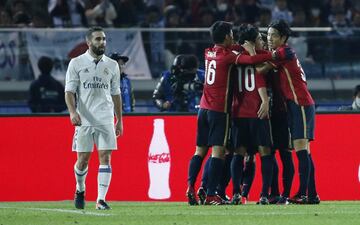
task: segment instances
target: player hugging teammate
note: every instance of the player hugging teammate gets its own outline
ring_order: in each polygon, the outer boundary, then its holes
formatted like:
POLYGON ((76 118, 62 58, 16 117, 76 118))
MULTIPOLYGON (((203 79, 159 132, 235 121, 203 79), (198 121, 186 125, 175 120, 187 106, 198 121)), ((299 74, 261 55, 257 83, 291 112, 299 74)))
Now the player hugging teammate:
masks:
MULTIPOLYGON (((225 167, 230 170, 233 183, 233 196, 231 200, 232 204, 246 203, 249 185, 244 193, 245 181, 252 181, 254 173, 244 173, 244 157, 251 157, 259 151, 261 162, 262 188, 258 204, 286 204, 290 203, 305 204, 318 204, 320 200, 317 194, 315 185, 314 164, 310 154, 309 141, 313 140, 315 115, 314 102, 307 88, 305 73, 292 48, 286 44, 291 32, 288 24, 284 21, 275 21, 269 25, 267 37, 268 50, 263 50, 264 44, 257 28, 251 25, 241 25, 239 31, 239 44, 234 44, 232 29, 232 25, 221 20, 212 25, 210 32, 215 45, 205 50, 206 68, 204 89, 198 117, 197 144, 195 154, 190 161, 189 169, 187 197, 189 205, 198 205, 198 200, 195 193, 195 182, 208 148, 212 147, 211 159, 204 172, 208 178, 207 186, 200 189, 205 191, 197 192, 202 203, 209 205, 219 205, 229 203, 216 191, 222 176, 226 174, 225 167), (290 191, 294 170, 289 144, 291 141, 299 161, 299 174, 300 186, 296 195, 290 198, 290 191), (275 149, 279 149, 283 167, 283 182, 284 190, 280 196, 277 181, 278 169, 274 154, 275 149), (230 165, 224 165, 225 148, 233 150, 233 155, 230 165), (270 104, 268 92, 274 97, 271 118, 269 112, 270 104), (226 145, 231 134, 231 145, 226 145)), ((251 160, 249 165, 256 163, 251 160)))

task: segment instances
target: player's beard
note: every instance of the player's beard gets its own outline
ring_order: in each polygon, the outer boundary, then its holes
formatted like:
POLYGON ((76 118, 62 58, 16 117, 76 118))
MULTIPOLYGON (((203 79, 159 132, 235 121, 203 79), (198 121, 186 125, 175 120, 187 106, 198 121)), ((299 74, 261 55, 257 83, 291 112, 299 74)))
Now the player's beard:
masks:
POLYGON ((98 56, 100 56, 104 54, 105 52, 105 46, 101 46, 97 47, 95 46, 91 46, 91 48, 92 52, 98 56))

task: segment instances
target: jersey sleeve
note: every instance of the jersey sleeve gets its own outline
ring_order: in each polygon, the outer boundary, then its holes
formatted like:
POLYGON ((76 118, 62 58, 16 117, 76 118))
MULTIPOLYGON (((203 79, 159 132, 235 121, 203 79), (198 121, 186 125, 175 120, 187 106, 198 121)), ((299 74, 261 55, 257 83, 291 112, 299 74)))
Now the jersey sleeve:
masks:
POLYGON ((78 72, 75 67, 76 67, 76 63, 74 59, 72 59, 69 64, 68 67, 66 74, 65 87, 65 92, 70 92, 74 93, 77 91, 79 84, 80 80, 78 72))
POLYGON ((268 61, 272 60, 272 54, 269 52, 268 52, 264 54, 259 54, 252 56, 244 54, 238 54, 235 61, 235 64, 247 64, 251 65, 253 64, 257 64, 268 61))
POLYGON ((120 70, 118 64, 116 63, 114 71, 116 73, 114 73, 111 81, 111 85, 110 94, 113 95, 119 95, 121 94, 120 87, 120 70))

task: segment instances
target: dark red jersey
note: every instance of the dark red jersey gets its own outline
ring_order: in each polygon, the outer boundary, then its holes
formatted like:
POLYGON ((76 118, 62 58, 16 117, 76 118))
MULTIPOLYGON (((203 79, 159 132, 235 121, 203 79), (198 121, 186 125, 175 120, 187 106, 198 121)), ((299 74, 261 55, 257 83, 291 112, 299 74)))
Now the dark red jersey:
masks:
POLYGON ((262 102, 261 98, 259 94, 258 89, 266 86, 264 75, 257 73, 254 65, 246 65, 242 66, 238 66, 237 69, 236 86, 235 84, 234 92, 232 110, 232 117, 241 118, 258 118, 257 113, 259 109, 262 102))
POLYGON ((272 113, 281 112, 285 112, 286 110, 286 102, 285 98, 282 93, 280 83, 280 77, 278 73, 272 70, 273 71, 269 71, 266 76, 267 86, 271 89, 272 95, 272 105, 271 109, 272 113))
POLYGON ((272 57, 270 52, 253 56, 242 54, 230 48, 226 48, 220 45, 216 45, 213 47, 205 50, 205 79, 203 93, 200 103, 200 108, 207 109, 215 111, 228 113, 231 109, 232 93, 231 87, 233 82, 231 80, 231 74, 237 74, 233 69, 235 65, 233 64, 238 64, 247 65, 256 64, 271 60, 272 57))
MULTIPOLYGON (((275 67, 279 74, 280 80, 280 84, 281 90, 286 100, 292 100, 297 104, 303 106, 309 105, 313 105, 314 101, 311 96, 308 90, 307 85, 306 78, 305 74, 297 57, 295 54, 284 60, 276 62, 272 61, 272 63, 275 67)), ((285 45, 278 47, 281 48, 290 48, 289 46, 285 45)))

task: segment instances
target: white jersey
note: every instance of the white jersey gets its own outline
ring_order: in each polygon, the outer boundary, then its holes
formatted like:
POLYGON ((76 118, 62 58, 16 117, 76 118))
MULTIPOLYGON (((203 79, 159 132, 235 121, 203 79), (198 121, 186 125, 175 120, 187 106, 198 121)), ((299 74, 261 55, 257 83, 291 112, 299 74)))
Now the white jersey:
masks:
POLYGON ((71 60, 67 69, 66 78, 65 91, 71 92, 76 94, 77 110, 81 118, 82 126, 92 126, 112 124, 114 123, 114 105, 112 99, 112 95, 120 95, 120 70, 117 62, 104 55, 96 65, 94 58, 87 52, 71 60))

